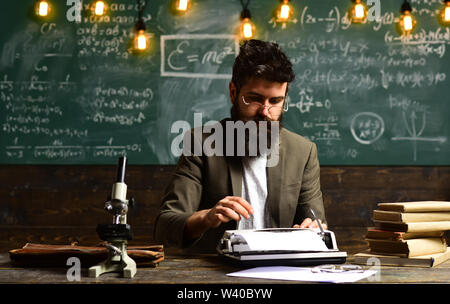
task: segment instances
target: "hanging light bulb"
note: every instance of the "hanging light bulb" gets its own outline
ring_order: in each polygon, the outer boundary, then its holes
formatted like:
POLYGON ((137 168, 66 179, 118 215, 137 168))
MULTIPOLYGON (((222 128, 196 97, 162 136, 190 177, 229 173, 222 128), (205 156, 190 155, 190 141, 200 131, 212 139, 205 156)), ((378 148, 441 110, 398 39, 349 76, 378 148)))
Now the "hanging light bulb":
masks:
POLYGON ((149 35, 146 31, 146 27, 145 23, 143 19, 143 12, 147 4, 147 0, 142 5, 141 0, 137 0, 138 16, 137 21, 134 27, 134 35, 132 43, 131 52, 138 53, 142 53, 148 50, 149 46, 149 35))
POLYGON ((253 23, 251 21, 251 16, 250 11, 246 8, 245 7, 241 13, 241 17, 240 34, 241 40, 248 40, 254 38, 255 34, 255 27, 253 23))
POLYGON ((439 15, 440 22, 444 25, 450 25, 450 0, 444 0, 444 5, 439 15))
POLYGON ((35 4, 35 12, 37 16, 42 17, 47 17, 50 13, 51 9, 51 5, 49 4, 47 0, 37 0, 35 4))
POLYGON ((403 35, 409 35, 414 29, 416 25, 416 21, 415 17, 411 14, 412 9, 411 6, 407 0, 404 0, 404 1, 401 7, 401 11, 402 15, 401 15, 399 23, 400 29, 403 35))
POLYGON ((365 4, 360 0, 352 0, 353 4, 349 11, 349 16, 352 23, 361 23, 365 22, 367 15, 367 8, 365 4))
POLYGON ((134 40, 133 47, 135 51, 142 52, 148 49, 149 45, 149 40, 148 36, 146 32, 146 28, 145 24, 141 18, 137 23, 136 22, 134 33, 134 40))
POLYGON ((107 9, 106 5, 104 1, 99 0, 97 1, 96 1, 93 7, 94 11, 94 14, 97 16, 102 16, 106 13, 106 9, 107 9))
POLYGON ((245 39, 252 39, 254 36, 255 31, 255 27, 253 23, 251 22, 249 18, 247 18, 243 20, 242 27, 242 38, 245 39))
POLYGON ((290 20, 293 15, 293 9, 289 2, 291 0, 281 0, 281 4, 278 7, 276 13, 277 22, 286 22, 290 20))

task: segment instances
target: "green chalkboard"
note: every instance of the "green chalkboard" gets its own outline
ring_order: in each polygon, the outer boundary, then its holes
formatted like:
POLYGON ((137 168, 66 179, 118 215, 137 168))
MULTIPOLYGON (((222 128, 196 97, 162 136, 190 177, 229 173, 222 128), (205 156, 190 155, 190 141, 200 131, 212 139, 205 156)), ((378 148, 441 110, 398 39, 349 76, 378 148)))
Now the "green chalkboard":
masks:
MULTIPOLYGON (((73 4, 55 0, 52 20, 41 21, 31 17, 34 0, 2 2, 0 40, 0 164, 115 164, 118 157, 126 153, 131 164, 175 164, 177 159, 171 145, 181 130, 173 128, 175 121, 184 121, 190 126, 227 117, 231 106, 228 95, 232 67, 239 45, 235 38, 242 6, 240 0, 193 0, 189 13, 181 16, 172 15, 167 0, 150 0, 143 14, 149 34, 151 46, 147 54, 137 56, 128 51, 132 29, 137 19, 136 1, 109 0, 108 16, 94 18, 89 9, 90 1, 83 1, 79 22, 69 21, 73 4)), ((450 111, 450 28, 441 26, 435 18, 442 1, 412 0, 413 11, 418 21, 416 31, 406 40, 396 30, 401 1, 380 1, 379 19, 373 18, 364 24, 349 24, 346 17, 351 1, 321 0, 291 1, 295 11, 292 21, 282 24, 274 22, 273 14, 279 0, 252 0, 248 6, 257 30, 257 38, 279 43, 294 63, 296 78, 290 89, 289 111, 285 114, 283 122, 285 127, 317 143, 321 165, 450 165, 449 123, 450 111)))

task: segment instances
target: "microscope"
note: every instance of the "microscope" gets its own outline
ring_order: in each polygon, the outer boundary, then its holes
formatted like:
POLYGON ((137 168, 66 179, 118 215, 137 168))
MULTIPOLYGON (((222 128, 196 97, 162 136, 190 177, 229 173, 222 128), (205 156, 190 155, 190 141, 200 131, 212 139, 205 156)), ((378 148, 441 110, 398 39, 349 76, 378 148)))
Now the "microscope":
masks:
POLYGON ((104 209, 113 215, 113 224, 99 224, 97 227, 97 232, 100 238, 107 242, 106 246, 108 250, 108 258, 100 264, 89 268, 89 277, 97 277, 103 273, 114 272, 123 272, 124 278, 133 278, 136 272, 136 262, 127 255, 127 241, 131 240, 133 236, 130 225, 127 222, 127 214, 129 207, 132 208, 134 204, 134 199, 126 200, 127 186, 124 182, 125 176, 125 170, 127 161, 126 157, 120 157, 118 164, 117 178, 112 188, 112 193, 105 205, 104 209))

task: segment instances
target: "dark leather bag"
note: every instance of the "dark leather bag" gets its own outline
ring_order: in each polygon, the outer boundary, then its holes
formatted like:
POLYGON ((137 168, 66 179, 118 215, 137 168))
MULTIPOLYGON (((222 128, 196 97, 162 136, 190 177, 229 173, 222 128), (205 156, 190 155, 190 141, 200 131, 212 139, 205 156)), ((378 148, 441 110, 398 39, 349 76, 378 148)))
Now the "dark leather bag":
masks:
MULTIPOLYGON (((95 265, 107 259, 108 255, 108 250, 104 245, 96 246, 80 246, 75 243, 68 245, 54 245, 28 243, 22 248, 8 251, 13 265, 24 267, 67 267, 67 260, 71 257, 76 257, 80 259, 82 268, 87 268, 95 265)), ((136 263, 138 267, 154 267, 164 260, 164 251, 162 245, 150 245, 148 246, 128 246, 127 253, 136 263)))

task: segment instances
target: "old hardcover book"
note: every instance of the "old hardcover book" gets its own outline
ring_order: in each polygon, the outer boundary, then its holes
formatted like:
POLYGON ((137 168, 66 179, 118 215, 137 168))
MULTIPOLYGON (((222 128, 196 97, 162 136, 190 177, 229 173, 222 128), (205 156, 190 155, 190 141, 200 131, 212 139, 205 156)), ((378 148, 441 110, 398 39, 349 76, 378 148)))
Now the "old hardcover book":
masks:
POLYGON ((406 223, 411 222, 423 222, 446 221, 450 221, 450 212, 401 212, 395 211, 373 210, 373 220, 385 221, 400 222, 406 223))
POLYGON ((390 255, 382 255, 367 253, 359 253, 354 255, 354 264, 373 265, 378 262, 380 266, 394 266, 417 267, 434 267, 445 262, 450 259, 450 248, 447 247, 446 251, 442 253, 432 254, 413 257, 408 258, 390 255))
POLYGON ((445 252, 447 249, 447 245, 445 239, 441 238, 422 238, 418 239, 414 239, 397 241, 374 239, 366 239, 369 244, 370 252, 376 254, 385 254, 389 255, 393 254, 404 257, 412 257, 445 252))
POLYGON ((402 232, 396 231, 382 230, 374 228, 369 228, 366 235, 366 239, 373 239, 398 240, 405 240, 417 238, 440 237, 444 236, 444 231, 419 232, 415 233, 416 232, 402 232))
POLYGON ((419 201, 415 202, 404 202, 382 203, 378 203, 378 209, 387 211, 410 212, 450 212, 450 202, 446 201, 419 201))
POLYGON ((387 221, 383 221, 373 220, 377 228, 384 230, 396 231, 401 232, 424 232, 439 231, 443 231, 450 230, 450 221, 428 222, 416 222, 406 223, 387 221))

